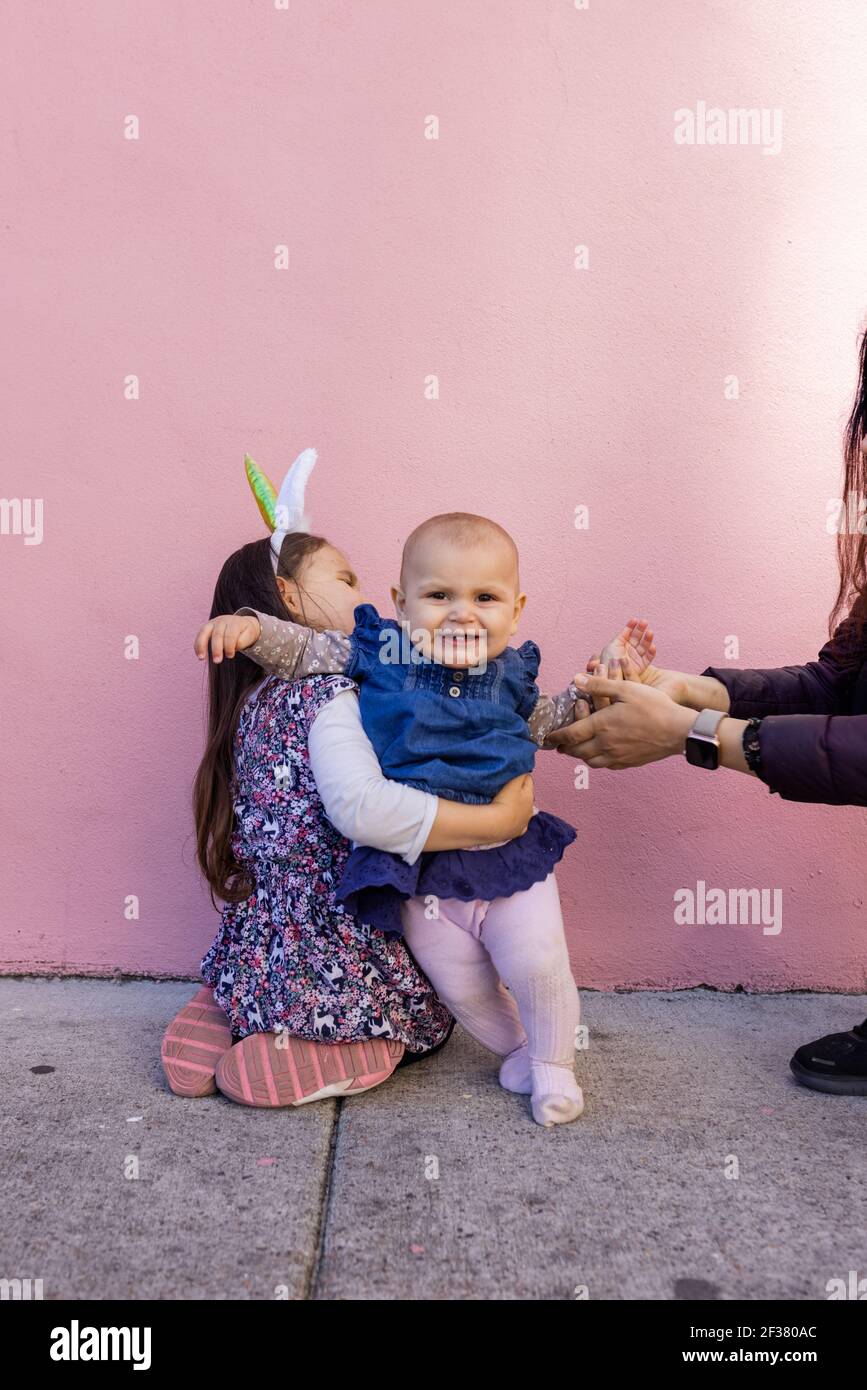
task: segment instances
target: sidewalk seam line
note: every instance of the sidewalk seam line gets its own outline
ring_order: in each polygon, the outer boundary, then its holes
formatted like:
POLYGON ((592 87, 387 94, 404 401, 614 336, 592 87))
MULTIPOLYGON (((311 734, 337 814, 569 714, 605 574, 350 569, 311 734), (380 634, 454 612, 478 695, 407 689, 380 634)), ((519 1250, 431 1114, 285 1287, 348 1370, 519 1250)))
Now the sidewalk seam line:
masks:
POLYGON ((335 1099, 336 1109, 329 1140, 329 1146, 320 1193, 320 1202, 319 1215, 315 1235, 313 1257, 304 1301, 317 1301, 324 1255, 324 1249, 333 1190, 333 1174, 344 1101, 341 1096, 335 1099))

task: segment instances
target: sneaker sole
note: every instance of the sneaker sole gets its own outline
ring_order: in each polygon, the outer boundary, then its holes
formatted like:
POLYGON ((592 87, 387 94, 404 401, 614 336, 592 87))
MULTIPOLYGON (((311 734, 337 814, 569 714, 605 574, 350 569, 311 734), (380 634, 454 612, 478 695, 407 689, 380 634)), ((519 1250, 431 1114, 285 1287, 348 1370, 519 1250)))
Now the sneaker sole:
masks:
POLYGON ((218 1060, 231 1046, 231 1030, 225 1013, 214 1001, 212 991, 204 986, 167 1026, 161 1045, 161 1059, 166 1078, 173 1093, 188 1098, 197 1098, 215 1094, 217 1090, 215 1076, 218 1060))
POLYGON ((291 1037, 282 1048, 265 1040, 274 1034, 252 1034, 232 1047, 219 1061, 216 1071, 216 1083, 220 1091, 234 1102, 258 1108, 278 1108, 296 1106, 309 1101, 368 1089, 388 1078, 403 1053, 403 1044, 392 1040, 376 1039, 340 1044, 321 1044, 291 1037))
POLYGON ((790 1069, 799 1083, 813 1090, 828 1094, 844 1095, 867 1096, 867 1077, 821 1075, 810 1071, 793 1058, 790 1063, 790 1069))

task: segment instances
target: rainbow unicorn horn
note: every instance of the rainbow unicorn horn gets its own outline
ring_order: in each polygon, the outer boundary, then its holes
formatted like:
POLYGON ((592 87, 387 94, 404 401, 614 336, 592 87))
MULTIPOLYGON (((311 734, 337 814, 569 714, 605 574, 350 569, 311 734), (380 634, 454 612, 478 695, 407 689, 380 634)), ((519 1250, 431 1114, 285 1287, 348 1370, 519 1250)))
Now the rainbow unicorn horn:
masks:
POLYGON ((273 531, 275 523, 276 490, 268 477, 258 467, 250 455, 245 453, 244 459, 246 476, 252 492, 256 500, 261 516, 269 530, 273 531))
POLYGON ((292 532, 310 532, 310 521, 304 510, 306 485, 318 457, 315 448, 306 448, 295 460, 289 469, 278 494, 270 481, 249 455, 245 455, 245 469, 248 481, 264 521, 272 532, 271 544, 272 562, 276 571, 281 547, 286 535, 292 532))

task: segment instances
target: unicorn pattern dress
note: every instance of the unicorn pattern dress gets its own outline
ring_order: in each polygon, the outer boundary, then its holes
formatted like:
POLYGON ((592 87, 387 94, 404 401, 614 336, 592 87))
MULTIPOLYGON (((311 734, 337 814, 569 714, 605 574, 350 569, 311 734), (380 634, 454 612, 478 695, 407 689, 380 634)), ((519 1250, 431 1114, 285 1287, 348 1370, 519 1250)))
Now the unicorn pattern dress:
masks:
POLYGON ((349 844, 327 820, 309 762, 308 733, 317 713, 340 692, 357 688, 346 676, 311 676, 291 683, 269 677, 251 694, 240 715, 234 743, 235 785, 235 829, 231 846, 238 861, 250 869, 256 886, 246 900, 223 906, 220 930, 201 964, 201 976, 228 1017, 236 1040, 254 1032, 284 1028, 293 1036, 328 1042, 343 1042, 378 1036, 402 1040, 409 1052, 426 1052, 444 1042, 454 1022, 402 942, 358 921, 336 900, 335 891, 349 855, 349 844))

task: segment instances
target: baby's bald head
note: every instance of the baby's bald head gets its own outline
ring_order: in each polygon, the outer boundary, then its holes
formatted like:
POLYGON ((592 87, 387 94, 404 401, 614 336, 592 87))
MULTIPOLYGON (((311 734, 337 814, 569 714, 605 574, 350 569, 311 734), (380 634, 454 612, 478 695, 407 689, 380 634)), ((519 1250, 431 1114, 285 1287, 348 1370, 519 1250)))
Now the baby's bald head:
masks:
POLYGON ((407 623, 426 660, 434 659, 447 666, 472 668, 501 654, 515 630, 527 596, 520 592, 517 549, 511 537, 500 525, 486 518, 458 511, 429 518, 413 531, 404 547, 399 588, 391 589, 398 618, 407 623), (437 654, 437 640, 441 641, 441 654, 437 654))
POLYGON ((453 512, 435 516, 424 521, 410 534, 404 546, 401 564, 400 582, 403 589, 409 571, 436 569, 436 552, 444 547, 473 554, 485 550, 504 577, 513 577, 516 594, 519 588, 518 552, 514 541, 505 529, 490 519, 464 512, 453 512))

